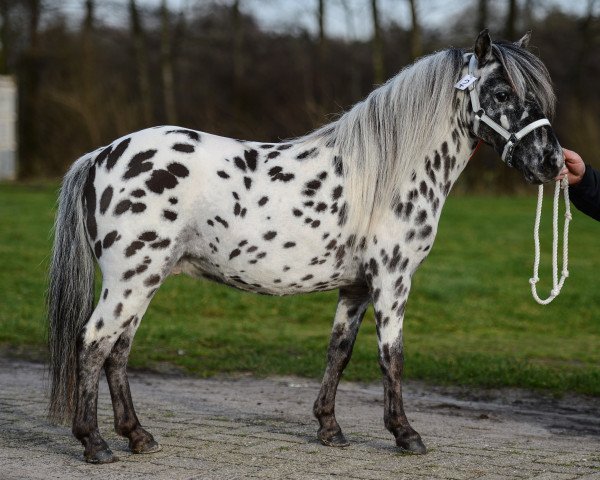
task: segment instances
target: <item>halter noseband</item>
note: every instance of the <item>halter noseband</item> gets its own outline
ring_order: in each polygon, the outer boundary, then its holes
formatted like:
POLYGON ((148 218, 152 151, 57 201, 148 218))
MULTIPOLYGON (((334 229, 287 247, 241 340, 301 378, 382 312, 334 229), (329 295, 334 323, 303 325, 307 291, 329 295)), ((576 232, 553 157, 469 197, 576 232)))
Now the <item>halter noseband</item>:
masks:
MULTIPOLYGON (((551 125, 550 121, 546 118, 541 119, 534 121, 515 133, 511 133, 487 115, 481 107, 478 94, 475 88, 475 81, 468 86, 473 111, 477 119, 485 123, 499 134, 507 141, 503 151, 501 158, 508 166, 512 166, 512 157, 514 149, 518 142, 529 133, 538 128, 547 125, 551 125)), ((478 66, 477 59, 475 54, 471 54, 468 69, 468 74, 474 77, 474 73, 478 66)))

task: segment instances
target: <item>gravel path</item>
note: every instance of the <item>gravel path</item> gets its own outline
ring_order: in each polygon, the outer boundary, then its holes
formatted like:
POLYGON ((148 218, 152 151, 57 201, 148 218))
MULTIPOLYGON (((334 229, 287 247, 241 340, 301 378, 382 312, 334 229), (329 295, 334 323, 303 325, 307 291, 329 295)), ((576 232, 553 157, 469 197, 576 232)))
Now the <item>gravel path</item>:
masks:
POLYGON ((341 384, 338 397, 338 419, 351 445, 343 450, 321 446, 316 440, 317 423, 311 416, 311 407, 318 390, 318 382, 292 378, 272 378, 202 379, 141 373, 130 374, 133 396, 141 422, 163 446, 163 451, 149 455, 132 455, 127 450, 127 442, 112 432, 112 414, 106 382, 102 380, 99 407, 99 428, 121 461, 113 464, 96 466, 83 463, 81 445, 71 436, 68 428, 49 424, 44 415, 44 368, 39 364, 0 359, 0 480, 65 478, 72 479, 232 479, 239 478, 296 479, 340 478, 345 479, 463 479, 500 480, 531 478, 542 480, 600 479, 600 408, 598 399, 566 397, 559 400, 514 390, 474 392, 408 383, 405 393, 406 410, 413 425, 431 451, 425 456, 400 455, 394 448, 392 437, 383 427, 382 390, 379 385, 341 384))

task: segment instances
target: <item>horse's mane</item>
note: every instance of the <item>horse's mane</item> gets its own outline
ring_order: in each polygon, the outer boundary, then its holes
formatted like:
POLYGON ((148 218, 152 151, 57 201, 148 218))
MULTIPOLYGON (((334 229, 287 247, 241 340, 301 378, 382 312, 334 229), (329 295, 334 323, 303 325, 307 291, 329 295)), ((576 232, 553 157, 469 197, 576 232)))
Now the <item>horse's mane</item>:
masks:
MULTIPOLYGON (((295 141, 333 144, 342 161, 345 180, 345 195, 352 207, 348 220, 349 230, 359 237, 367 234, 373 216, 384 208, 388 208, 398 199, 399 189, 411 173, 415 164, 423 161, 426 154, 439 147, 450 135, 452 114, 460 113, 463 119, 469 101, 455 102, 457 91, 454 87, 465 64, 464 50, 451 48, 422 58, 405 68, 336 120, 295 141), (456 112, 457 104, 462 111, 456 112)), ((545 114, 550 117, 554 110, 555 97, 548 72, 540 60, 529 52, 513 43, 501 42, 493 45, 493 51, 504 67, 508 78, 519 96, 523 96, 527 87, 537 97, 545 114)))

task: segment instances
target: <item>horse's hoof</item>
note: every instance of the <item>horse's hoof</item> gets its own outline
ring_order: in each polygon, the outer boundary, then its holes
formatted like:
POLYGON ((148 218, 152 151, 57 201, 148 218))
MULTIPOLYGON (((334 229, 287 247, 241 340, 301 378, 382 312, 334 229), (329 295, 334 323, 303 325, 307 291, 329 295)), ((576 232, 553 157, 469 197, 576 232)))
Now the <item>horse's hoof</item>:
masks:
POLYGON ((84 454, 85 461, 88 463, 97 464, 103 464, 112 463, 118 461, 118 457, 116 457, 110 449, 103 449, 105 450, 100 450, 96 452, 88 454, 84 454))
POLYGON ((130 445, 130 448, 133 454, 149 454, 158 452, 163 449, 156 441, 152 439, 152 440, 145 442, 140 442, 134 446, 130 445))
POLYGON ((422 455, 427 453, 427 449, 421 439, 418 433, 416 436, 412 436, 408 438, 403 439, 399 438, 396 439, 396 445, 400 448, 401 452, 406 453, 422 455))
POLYGON ((350 444, 346 439, 342 432, 339 431, 332 435, 323 434, 319 433, 318 437, 322 444, 326 446, 336 447, 341 448, 349 446, 350 444))

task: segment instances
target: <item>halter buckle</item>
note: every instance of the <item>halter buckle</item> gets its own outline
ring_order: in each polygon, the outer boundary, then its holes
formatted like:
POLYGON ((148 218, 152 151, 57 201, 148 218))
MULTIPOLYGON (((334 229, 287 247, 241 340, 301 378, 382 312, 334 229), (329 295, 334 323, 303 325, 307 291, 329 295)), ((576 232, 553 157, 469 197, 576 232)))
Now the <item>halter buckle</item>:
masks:
MULTIPOLYGON (((511 167, 513 166, 512 161, 512 157, 514 149, 516 145, 513 141, 512 139, 513 138, 509 139, 505 148, 504 158, 503 159, 507 166, 511 167)), ((510 136, 514 138, 514 135, 510 136)))

